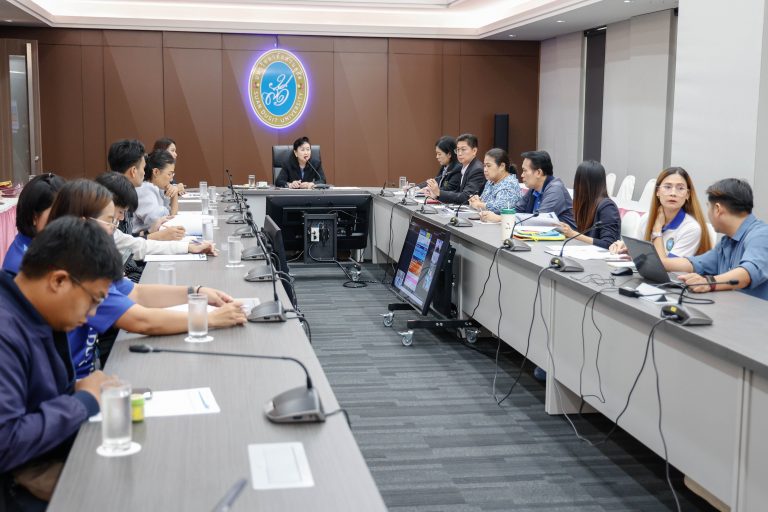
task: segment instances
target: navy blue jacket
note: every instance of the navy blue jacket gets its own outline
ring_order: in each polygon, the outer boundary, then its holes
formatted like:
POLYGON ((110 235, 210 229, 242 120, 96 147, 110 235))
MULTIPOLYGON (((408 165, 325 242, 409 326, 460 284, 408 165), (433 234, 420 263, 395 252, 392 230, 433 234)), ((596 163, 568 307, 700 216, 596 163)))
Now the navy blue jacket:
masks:
MULTIPOLYGON (((607 249, 613 243, 621 239, 621 221, 619 209, 614 201, 609 198, 604 198, 598 205, 595 214, 594 223, 601 221, 603 225, 586 234, 586 236, 593 238, 593 245, 607 249)), ((585 229, 589 228, 588 225, 585 229)))
POLYGON ((442 166, 440 166, 438 174, 435 178, 441 191, 455 191, 459 190, 462 181, 461 172, 462 165, 457 161, 452 161, 447 167, 447 169, 442 166))
POLYGON ((471 161, 466 170, 463 177, 461 177, 461 166, 458 170, 458 175, 460 176, 458 189, 452 191, 441 188, 440 194, 438 199, 444 203, 462 204, 467 202, 472 195, 481 195, 487 181, 484 175, 483 168, 483 162, 475 158, 471 161))
MULTIPOLYGON (((547 176, 543 187, 540 194, 540 199, 537 210, 542 213, 554 212, 560 221, 566 223, 575 229, 576 227, 573 210, 572 199, 565 185, 562 180, 553 176, 547 176)), ((516 211, 519 213, 534 213, 535 198, 533 189, 529 189, 516 205, 516 211)))
POLYGON ((0 271, 0 377, 0 473, 5 473, 39 457, 66 450, 81 424, 99 411, 98 401, 89 393, 84 391, 74 392, 75 378, 66 333, 54 331, 21 292, 8 272, 0 271))
POLYGON ((310 157, 309 163, 305 168, 302 176, 298 161, 292 151, 288 158, 284 164, 278 176, 275 180, 275 187, 287 187, 289 183, 294 181, 311 182, 325 184, 326 178, 320 160, 310 157))

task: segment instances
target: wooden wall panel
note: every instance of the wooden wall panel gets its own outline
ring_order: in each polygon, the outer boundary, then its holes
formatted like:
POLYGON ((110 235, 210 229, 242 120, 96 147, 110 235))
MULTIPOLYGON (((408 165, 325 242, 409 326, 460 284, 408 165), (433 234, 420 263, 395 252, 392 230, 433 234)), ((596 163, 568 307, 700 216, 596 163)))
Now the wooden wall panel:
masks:
POLYGON ((389 152, 387 118, 387 55, 383 53, 336 53, 334 64, 335 85, 334 90, 336 149, 335 153, 336 165, 335 179, 337 184, 355 186, 383 183, 388 179, 388 168, 389 152))
POLYGON ((479 139, 478 157, 493 146, 493 113, 510 113, 510 153, 512 161, 519 167, 519 155, 521 151, 536 148, 536 131, 532 129, 537 126, 538 57, 487 56, 461 56, 461 131, 474 133, 479 139))
POLYGON ((84 176, 83 144, 84 140, 83 121, 82 54, 80 46, 60 45, 46 45, 40 44, 38 48, 40 80, 42 139, 45 171, 54 172, 66 178, 76 178, 84 176))
POLYGON ((334 125, 334 102, 328 99, 334 97, 334 66, 333 53, 327 52, 295 52, 306 68, 310 81, 310 87, 309 102, 307 108, 299 121, 290 127, 278 131, 278 144, 291 144, 298 138, 304 136, 309 137, 313 145, 320 145, 323 167, 328 183, 337 184, 336 175, 335 145, 336 141, 335 131, 327 128, 334 125))
POLYGON ((474 132, 480 139, 482 153, 492 145, 493 113, 510 113, 510 152, 516 163, 521 151, 536 147, 539 43, 515 42, 363 38, 69 29, 15 29, 14 37, 35 37, 39 40, 43 123, 43 154, 46 166, 71 176, 94 175, 104 170, 109 143, 120 138, 139 138, 149 147, 157 137, 168 135, 179 141, 179 178, 193 185, 202 178, 216 184, 225 184, 223 169, 231 169, 237 182, 245 183, 248 173, 271 182, 271 146, 306 135, 320 145, 329 182, 343 186, 394 183, 401 174, 420 181, 435 172, 433 145, 438 136, 474 132), (252 113, 246 87, 250 68, 260 53, 277 46, 295 51, 307 68, 311 81, 310 104, 301 121, 284 131, 266 127, 252 113))
POLYGON ((405 176, 412 182, 417 183, 435 175, 439 164, 435 160, 434 144, 441 132, 443 100, 442 96, 443 64, 443 55, 415 54, 389 54, 388 90, 389 112, 389 135, 390 153, 388 179, 389 183, 397 183, 398 176, 405 176))
POLYGON ((103 46, 82 46, 82 55, 83 143, 84 174, 88 177, 95 177, 108 169, 107 152, 108 143, 106 139, 105 124, 105 102, 103 46))
POLYGON ((255 174, 258 181, 273 181, 271 166, 271 147, 278 142, 277 131, 262 124, 252 112, 247 92, 247 83, 251 67, 261 52, 233 50, 224 50, 222 60, 222 128, 223 168, 229 169, 237 183, 247 183, 248 174, 255 174))
MULTIPOLYGON (((221 52, 217 50, 165 48, 164 53, 163 77, 164 95, 165 132, 157 136, 168 135, 176 141, 179 155, 177 180, 192 186, 210 177, 213 184, 224 182, 222 147, 222 69, 221 52)), ((147 147, 155 140, 147 142, 147 147)))
POLYGON ((144 47, 104 47, 105 128, 107 148, 115 140, 136 138, 144 142, 146 146, 151 146, 156 138, 164 135, 163 75, 162 48, 144 47))

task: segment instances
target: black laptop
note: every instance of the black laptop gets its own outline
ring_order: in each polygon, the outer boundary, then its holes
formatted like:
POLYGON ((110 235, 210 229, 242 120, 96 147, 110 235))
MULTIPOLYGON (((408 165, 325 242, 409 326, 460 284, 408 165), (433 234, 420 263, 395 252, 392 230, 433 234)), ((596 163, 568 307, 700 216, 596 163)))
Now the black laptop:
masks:
POLYGON ((680 273, 670 273, 666 271, 654 245, 650 242, 629 237, 623 236, 622 238, 634 263, 638 273, 647 281, 657 284, 669 283, 671 282, 676 283, 680 281, 676 276, 680 273))

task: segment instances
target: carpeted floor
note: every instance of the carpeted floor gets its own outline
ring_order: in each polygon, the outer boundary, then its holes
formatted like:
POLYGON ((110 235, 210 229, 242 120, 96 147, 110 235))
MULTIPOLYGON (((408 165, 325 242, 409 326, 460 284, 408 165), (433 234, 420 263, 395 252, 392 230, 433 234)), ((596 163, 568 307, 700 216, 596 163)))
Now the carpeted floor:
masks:
MULTIPOLYGON (((378 283, 356 290, 341 286, 347 280, 339 268, 310 269, 292 266, 299 305, 311 324, 313 346, 342 406, 349 410, 354 435, 389 509, 400 511, 577 511, 676 510, 664 473, 664 461, 620 429, 608 443, 596 448, 578 441, 564 418, 544 413, 544 385, 532 379, 530 362, 510 398, 499 407, 491 396, 496 340, 484 339, 469 347, 447 331, 417 331, 411 347, 404 347, 396 331, 405 329, 405 319, 419 316, 415 313, 397 313, 393 328, 384 327, 380 316, 388 303, 398 301, 388 288, 378 283)), ((503 344, 498 384, 502 396, 518 373, 521 356, 503 344)), ((683 486, 681 474, 673 470, 673 482, 683 510, 713 510, 683 486)), ((612 423, 597 413, 576 421, 580 430, 597 439, 608 433, 612 423)), ((366 265, 364 279, 381 280, 382 270, 366 265)))

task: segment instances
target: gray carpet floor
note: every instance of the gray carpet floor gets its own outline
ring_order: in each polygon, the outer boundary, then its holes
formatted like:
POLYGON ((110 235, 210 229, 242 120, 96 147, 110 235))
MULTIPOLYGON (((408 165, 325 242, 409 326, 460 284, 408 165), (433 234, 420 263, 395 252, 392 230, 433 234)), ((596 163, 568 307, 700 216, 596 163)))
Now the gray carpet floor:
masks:
MULTIPOLYGON (((314 348, 340 403, 351 414, 352 430, 388 508, 393 511, 444 512, 489 511, 582 511, 676 510, 665 479, 664 461, 620 429, 601 447, 590 447, 578 440, 564 418, 544 413, 544 385, 534 380, 529 362, 518 385, 503 406, 497 406, 491 394, 496 340, 482 339, 470 346, 458 340, 453 332, 417 330, 412 347, 403 347, 397 330, 404 330, 406 318, 418 318, 415 312, 397 313, 393 328, 384 327, 379 314, 386 312, 386 304, 398 301, 388 288, 378 283, 354 290, 342 286, 346 279, 339 268, 310 269, 292 266, 299 305, 310 322, 314 348)), ((517 375, 522 358, 517 352, 502 344, 498 387, 503 395, 517 375)), ((672 479, 683 510, 714 510, 684 487, 681 474, 673 469, 672 479)), ((579 430, 598 440, 610 430, 612 423, 597 413, 575 420, 579 430)), ((382 279, 381 269, 368 265, 363 275, 368 280, 382 279)))

